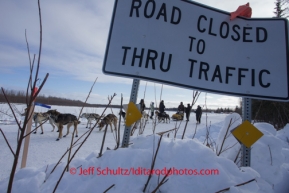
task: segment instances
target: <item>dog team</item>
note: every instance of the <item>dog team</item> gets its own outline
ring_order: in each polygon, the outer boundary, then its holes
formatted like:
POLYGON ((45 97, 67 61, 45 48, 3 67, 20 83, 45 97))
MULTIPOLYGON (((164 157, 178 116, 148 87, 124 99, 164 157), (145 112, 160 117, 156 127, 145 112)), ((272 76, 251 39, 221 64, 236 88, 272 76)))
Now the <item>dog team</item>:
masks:
MULTIPOLYGON (((42 130, 41 134, 44 134, 43 130, 42 123, 48 120, 50 124, 51 124, 53 128, 52 132, 54 131, 55 127, 56 126, 57 126, 59 134, 57 140, 57 141, 63 137, 65 137, 69 134, 69 130, 71 126, 73 126, 76 133, 75 132, 75 137, 78 137, 78 134, 77 127, 80 122, 75 115, 69 114, 70 113, 65 114, 61 113, 56 110, 48 110, 47 112, 43 113, 34 112, 32 116, 32 118, 35 124, 36 129, 35 129, 34 133, 37 133, 37 123, 41 124, 41 130, 42 130), (64 124, 65 125, 67 125, 67 132, 64 136, 62 133, 64 124)), ((84 113, 79 117, 88 119, 86 128, 88 128, 88 124, 90 124, 92 120, 96 120, 97 122, 99 118, 100 120, 98 124, 99 131, 101 131, 104 126, 106 125, 110 125, 111 130, 113 133, 112 125, 114 126, 114 130, 118 129, 117 128, 117 117, 113 114, 109 114, 103 117, 99 116, 98 114, 92 113, 84 113)), ((25 109, 25 112, 20 115, 25 116, 27 112, 27 109, 25 109)))
MULTIPOLYGON (((69 128, 73 125, 75 133, 75 137, 78 137, 77 127, 80 122, 75 115, 67 113, 65 114, 61 113, 56 110, 49 110, 44 113, 40 113, 34 112, 32 117, 35 124, 36 129, 35 129, 34 133, 37 133, 37 124, 39 123, 41 126, 41 134, 43 134, 43 128, 42 123, 46 121, 50 121, 49 122, 53 128, 52 133, 57 125, 59 134, 57 140, 61 139, 62 137, 66 137, 69 133, 69 128), (67 124, 67 131, 65 135, 63 135, 63 126, 67 124)), ((104 126, 109 125, 112 132, 113 132, 112 126, 114 126, 114 130, 117 130, 117 124, 118 118, 114 114, 110 114, 101 116, 95 113, 83 113, 79 118, 87 118, 87 123, 86 128, 91 128, 92 120, 98 121, 98 127, 100 132, 104 126), (90 127, 87 126, 90 125, 90 127)), ((162 99, 159 106, 159 109, 155 111, 154 102, 151 102, 150 107, 150 117, 145 111, 146 106, 142 98, 138 106, 142 115, 142 119, 147 122, 149 118, 153 120, 154 113, 156 119, 160 122, 162 121, 167 123, 170 122, 170 116, 164 111, 165 109, 164 101, 162 99)), ((126 110, 124 111, 121 109, 119 113, 125 121, 127 105, 122 106, 126 110)), ((27 112, 27 109, 25 109, 25 112, 20 115, 25 116, 27 112)))

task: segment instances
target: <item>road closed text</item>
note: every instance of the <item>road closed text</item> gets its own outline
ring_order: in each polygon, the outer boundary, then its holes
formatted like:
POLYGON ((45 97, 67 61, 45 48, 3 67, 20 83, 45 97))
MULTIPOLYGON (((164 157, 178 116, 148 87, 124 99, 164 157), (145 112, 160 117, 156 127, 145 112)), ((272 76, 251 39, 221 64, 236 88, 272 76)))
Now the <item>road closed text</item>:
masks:
POLYGON ((238 68, 230 66, 211 65, 205 62, 189 59, 190 65, 189 77, 197 76, 199 80, 203 80, 222 83, 228 84, 232 81, 237 82, 238 85, 243 85, 241 84, 245 81, 242 80, 249 79, 251 84, 252 85, 245 85, 247 86, 251 86, 253 87, 257 85, 258 83, 261 87, 266 88, 270 87, 271 83, 265 80, 266 78, 266 80, 270 79, 270 74, 272 73, 266 69, 262 69, 258 71, 255 69, 242 68, 238 68))

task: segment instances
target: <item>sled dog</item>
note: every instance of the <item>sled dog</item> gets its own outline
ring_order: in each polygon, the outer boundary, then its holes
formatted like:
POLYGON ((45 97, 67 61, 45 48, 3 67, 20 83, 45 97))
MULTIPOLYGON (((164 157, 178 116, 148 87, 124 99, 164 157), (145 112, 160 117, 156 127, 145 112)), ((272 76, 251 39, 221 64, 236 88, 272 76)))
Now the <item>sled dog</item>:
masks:
POLYGON ((41 126, 41 132, 42 130, 41 134, 43 134, 43 132, 44 134, 43 127, 42 123, 48 120, 50 124, 51 124, 53 128, 51 132, 53 132, 55 128, 55 126, 54 126, 52 118, 50 118, 50 116, 46 113, 35 113, 33 116, 33 121, 34 119, 36 130, 32 133, 36 134, 37 132, 37 124, 39 123, 41 126))
POLYGON ((63 137, 66 137, 69 133, 69 128, 73 125, 76 133, 75 137, 78 137, 77 125, 81 122, 79 121, 78 121, 76 116, 71 114, 62 114, 56 110, 48 110, 47 113, 52 119, 55 125, 57 125, 57 126, 59 130, 59 135, 57 139, 57 141, 62 138, 62 136, 63 125, 67 125, 67 133, 63 137))
MULTIPOLYGON (((53 120, 51 119, 47 113, 44 113, 34 112, 32 118, 35 124, 35 128, 37 128, 37 125, 38 123, 41 124, 46 121, 48 120, 51 125, 53 128, 54 129, 50 132, 53 132, 55 128, 54 123, 53 125, 53 120)), ((27 112, 27 108, 26 108, 24 113, 22 114, 21 115, 21 116, 25 116, 27 112)), ((44 132, 43 129, 43 125, 41 125, 41 132, 42 130, 41 134, 45 133, 44 132)), ((34 130, 36 131, 32 132, 35 134, 37 133, 37 129, 34 130)))
POLYGON ((82 118, 86 118, 88 120, 87 123, 86 128, 88 128, 88 125, 89 123, 91 128, 91 123, 93 120, 97 121, 101 116, 99 114, 93 113, 84 113, 79 117, 82 118))
POLYGON ((125 122, 126 115, 126 112, 125 112, 121 109, 119 113, 119 115, 121 115, 125 122))
POLYGON ((169 114, 166 114, 165 112, 162 114, 158 112, 160 111, 155 111, 155 115, 156 115, 160 123, 162 121, 167 123, 168 120, 170 123, 170 119, 169 114))
POLYGON ((114 130, 117 130, 117 121, 118 121, 117 117, 113 114, 109 114, 103 118, 99 123, 99 130, 100 132, 105 125, 110 125, 111 130, 113 133, 112 125, 113 123, 114 127, 114 130))

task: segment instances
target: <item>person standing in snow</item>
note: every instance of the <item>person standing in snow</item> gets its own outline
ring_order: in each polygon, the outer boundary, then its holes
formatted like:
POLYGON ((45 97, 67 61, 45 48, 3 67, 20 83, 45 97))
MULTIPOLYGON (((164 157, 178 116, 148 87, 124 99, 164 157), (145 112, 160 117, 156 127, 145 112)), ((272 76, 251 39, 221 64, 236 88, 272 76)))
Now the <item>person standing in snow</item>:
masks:
POLYGON ((153 119, 154 113, 154 102, 151 102, 150 107, 151 114, 150 119, 153 119))
POLYGON ((145 107, 144 99, 141 99, 139 105, 140 103, 140 108, 142 114, 143 112, 144 111, 146 106, 145 107))
POLYGON ((160 102, 159 109, 160 114, 162 114, 163 116, 165 108, 164 101, 163 100, 160 102))
POLYGON ((182 101, 178 107, 178 113, 176 114, 183 114, 185 109, 185 108, 183 104, 183 103, 182 101))
POLYGON ((198 106, 195 112, 196 114, 196 119, 197 123, 199 123, 200 125, 201 122, 202 110, 200 106, 198 104, 198 106))
POLYGON ((190 114, 191 110, 191 107, 189 103, 188 102, 186 109, 185 107, 186 120, 189 121, 190 114))

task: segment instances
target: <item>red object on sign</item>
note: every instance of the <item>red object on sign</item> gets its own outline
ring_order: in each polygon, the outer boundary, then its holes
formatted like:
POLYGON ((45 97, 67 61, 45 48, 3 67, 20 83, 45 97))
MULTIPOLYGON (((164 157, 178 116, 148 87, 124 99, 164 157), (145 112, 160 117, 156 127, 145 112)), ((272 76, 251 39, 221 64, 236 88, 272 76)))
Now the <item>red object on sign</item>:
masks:
POLYGON ((36 86, 33 90, 32 96, 35 97, 36 93, 37 93, 38 89, 36 86))
POLYGON ((237 16, 241 16, 249 18, 251 18, 252 12, 252 10, 250 6, 249 7, 249 3, 248 3, 245 5, 239 6, 237 10, 235 12, 231 12, 231 15, 230 20, 232 20, 236 18, 237 16))

